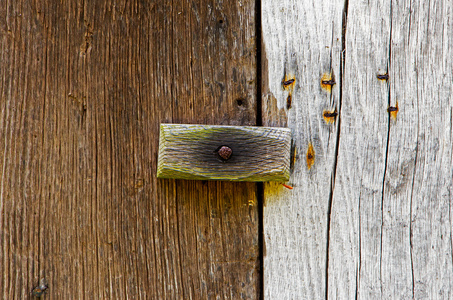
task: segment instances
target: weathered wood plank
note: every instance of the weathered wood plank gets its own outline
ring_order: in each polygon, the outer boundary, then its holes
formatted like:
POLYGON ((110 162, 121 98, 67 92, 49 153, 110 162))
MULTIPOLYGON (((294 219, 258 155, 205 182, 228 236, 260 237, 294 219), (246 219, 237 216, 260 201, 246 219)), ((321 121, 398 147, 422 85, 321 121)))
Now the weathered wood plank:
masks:
MULTIPOLYGON (((280 192, 267 185, 265 190, 264 227, 267 255, 265 259, 265 295, 271 298, 294 298, 371 299, 452 299, 453 277, 452 225, 453 173, 452 150, 453 139, 452 48, 453 35, 452 4, 448 1, 438 1, 426 5, 408 1, 345 2, 344 24, 344 64, 335 88, 339 88, 340 104, 336 106, 338 111, 339 140, 336 167, 333 163, 332 189, 324 188, 332 192, 331 209, 326 222, 318 222, 328 209, 313 210, 327 203, 323 194, 302 193, 310 188, 311 180, 315 177, 317 185, 322 186, 330 179, 319 180, 324 171, 318 170, 309 177, 305 175, 308 164, 297 163, 291 180, 295 187, 293 191, 280 192), (310 270, 315 270, 315 276, 305 276, 310 270), (315 247, 321 253, 313 256, 315 247), (320 282, 326 285, 324 290, 319 286, 320 282), (327 270, 320 268, 324 262, 327 270)), ((314 126, 306 120, 314 119, 311 103, 304 104, 306 110, 295 121, 291 116, 294 110, 298 113, 297 82, 293 92, 293 108, 283 110, 289 91, 279 85, 279 70, 288 70, 288 61, 295 60, 299 68, 306 68, 302 79, 315 77, 309 71, 310 61, 299 59, 320 50, 316 28, 325 19, 320 8, 302 7, 289 2, 275 4, 270 2, 263 5, 263 33, 268 65, 263 76, 265 93, 271 92, 265 103, 263 112, 267 125, 283 124, 286 114, 288 126, 301 128, 292 135, 300 143, 307 139, 303 133, 314 126), (289 24, 297 24, 308 31, 296 32, 289 24), (302 23, 295 16, 302 16, 312 22, 302 23)), ((331 24, 337 24, 338 17, 327 16, 331 24)), ((332 50, 332 57, 339 57, 339 48, 332 50)), ((298 88, 309 90, 314 84, 307 84, 298 88)), ((299 158, 306 160, 305 153, 299 151, 299 158)), ((312 169, 320 163, 315 156, 312 169)), ((315 104, 317 100, 316 92, 312 92, 315 104)), ((320 153, 314 146, 314 154, 320 153)))
POLYGON ((345 73, 343 92, 350 105, 345 102, 341 112, 341 133, 336 182, 332 209, 331 260, 329 296, 342 298, 425 299, 448 299, 452 297, 453 280, 452 251, 451 235, 452 143, 452 97, 449 92, 452 88, 452 54, 451 43, 453 35, 451 15, 452 9, 450 1, 438 1, 428 5, 407 1, 387 1, 351 4, 348 15, 345 73), (388 72, 389 83, 373 77, 388 72), (388 107, 398 107, 399 111, 393 116, 387 112, 388 107))
POLYGON ((255 184, 249 183, 161 180, 156 179, 159 124, 163 122, 213 124, 256 125, 256 81, 254 1, 229 2, 207 1, 69 1, 0 1, 0 275, 0 290, 3 298, 26 300, 41 278, 46 278, 49 285, 45 299, 148 299, 259 298, 258 225, 255 184))
POLYGON ((257 127, 245 126, 194 125, 178 124, 161 124, 159 144, 159 154, 157 172, 157 178, 169 178, 207 180, 256 181, 287 181, 289 177, 291 141, 291 129, 283 128, 257 127), (229 149, 228 157, 224 157, 218 152, 222 149, 229 149))
POLYGON ((389 47, 391 24, 390 1, 374 1, 369 3, 351 3, 348 8, 345 51, 345 65, 342 89, 343 97, 342 108, 340 113, 341 123, 340 140, 331 215, 329 265, 329 298, 346 298, 377 299, 382 298, 381 263, 385 258, 381 256, 383 180, 385 170, 389 115, 387 111, 389 104, 389 91, 388 80, 378 79, 378 75, 386 75, 389 68, 389 47))
POLYGON ((453 94, 453 3, 447 0, 425 3, 392 1, 392 23, 390 75, 390 105, 399 104, 399 111, 395 122, 390 123, 387 166, 384 180, 383 227, 382 256, 389 258, 382 265, 383 297, 391 294, 409 298, 422 299, 453 299, 453 232, 451 209, 453 201, 453 94))
POLYGON ((338 123, 335 117, 326 122, 323 115, 324 111, 334 112, 340 109, 339 101, 340 97, 339 89, 341 52, 342 14, 344 1, 269 1, 262 1, 262 16, 264 47, 263 68, 263 125, 268 126, 286 126, 292 129, 295 142, 296 158, 294 169, 290 180, 293 190, 288 190, 280 185, 272 184, 265 184, 264 231, 265 253, 264 266, 264 286, 266 299, 323 299, 326 294, 326 268, 329 201, 334 167, 338 123), (321 80, 328 81, 337 81, 332 86, 328 83, 322 84, 321 80))

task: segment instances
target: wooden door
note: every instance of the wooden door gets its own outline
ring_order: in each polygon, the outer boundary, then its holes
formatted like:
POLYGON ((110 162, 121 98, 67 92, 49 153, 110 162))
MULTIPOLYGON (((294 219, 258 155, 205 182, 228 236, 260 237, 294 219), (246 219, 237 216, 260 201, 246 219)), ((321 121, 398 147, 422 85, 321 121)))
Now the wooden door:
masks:
POLYGON ((117 0, 112 1, 0 0, 0 292, 5 299, 32 299, 32 290, 42 282, 48 287, 42 296, 47 299, 448 299, 453 297, 453 242, 452 238, 453 166, 453 4, 447 0, 420 3, 416 1, 360 1, 238 0, 159 1, 117 0), (259 184, 243 182, 156 180, 159 123, 278 126, 293 130, 293 165, 289 189, 278 183, 259 184))
POLYGON ((165 122, 172 123, 253 125, 257 123, 255 16, 255 1, 228 2, 216 1, 11 1, 1 0, 0 5, 0 175, 1 273, 0 292, 6 299, 26 299, 43 278, 47 281, 46 299, 146 299, 257 298, 259 294, 259 252, 256 183, 156 180, 156 171, 159 124, 165 122))

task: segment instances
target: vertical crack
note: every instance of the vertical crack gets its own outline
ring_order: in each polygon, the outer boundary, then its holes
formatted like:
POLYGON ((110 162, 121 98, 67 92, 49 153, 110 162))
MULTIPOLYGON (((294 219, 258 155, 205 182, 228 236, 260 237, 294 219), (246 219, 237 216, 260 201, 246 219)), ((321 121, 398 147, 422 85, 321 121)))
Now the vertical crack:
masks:
POLYGON ((258 256, 259 262, 259 281, 258 288, 259 292, 258 299, 264 300, 264 225, 263 218, 264 196, 264 185, 261 181, 256 184, 256 195, 258 207, 258 240, 259 252, 258 256))
POLYGON ((256 49, 256 92, 256 126, 263 126, 262 111, 262 95, 261 97, 262 89, 261 91, 262 85, 262 57, 261 59, 262 51, 262 34, 261 29, 262 25, 261 18, 261 0, 256 0, 255 5, 255 27, 256 49))
POLYGON ((359 290, 359 282, 361 267, 361 213, 360 215, 361 207, 361 193, 360 193, 358 201, 358 226, 359 224, 358 233, 358 259, 359 259, 357 268, 356 273, 356 287, 355 300, 359 299, 358 298, 359 290))
MULTIPOLYGON (((449 191, 449 195, 448 199, 450 199, 449 204, 449 211, 450 231, 450 237, 451 251, 450 256, 451 254, 451 260, 453 264, 453 238, 452 231, 453 225, 451 213, 452 211, 451 207, 452 199, 452 193, 451 184, 448 190, 449 191)), ((450 124, 453 124, 453 108, 451 108, 450 115, 450 124)), ((450 138, 453 137, 453 126, 450 125, 450 138)), ((451 153, 451 158, 450 162, 453 162, 453 153, 451 153)))
POLYGON ((412 298, 415 299, 415 278, 414 274, 413 253, 413 242, 412 238, 413 238, 412 217, 412 210, 413 196, 415 181, 415 176, 417 163, 418 155, 418 139, 417 137, 417 141, 415 157, 414 171, 412 184, 410 202, 410 216, 409 233, 410 253, 411 274, 412 284, 412 298))
POLYGON ((332 209, 333 203, 333 197, 335 185, 337 167, 339 148, 340 139, 341 117, 341 107, 343 92, 343 77, 345 64, 346 44, 346 40, 347 18, 348 12, 349 0, 345 0, 342 18, 341 49, 340 58, 339 91, 338 115, 337 122, 337 133, 335 151, 332 173, 331 180, 331 189, 329 195, 327 218, 326 262, 325 273, 325 299, 328 299, 329 293, 329 262, 330 240, 331 218, 332 209))
POLYGON ((182 295, 185 299, 184 276, 183 267, 183 263, 181 243, 180 219, 179 208, 181 204, 179 199, 178 196, 178 190, 175 183, 174 187, 175 197, 175 201, 176 227, 178 237, 177 244, 179 255, 179 270, 181 281, 181 285, 182 295))
MULTIPOLYGON (((415 280, 413 260, 413 243, 412 239, 413 235, 412 220, 412 208, 414 188, 415 182, 415 178, 417 165, 419 145, 419 139, 418 141, 419 131, 419 107, 418 102, 419 104, 419 100, 418 91, 417 94, 417 134, 416 147, 414 167, 412 182, 410 202, 410 222, 409 226, 410 258, 411 269, 412 289, 412 298, 415 299, 415 280)), ((416 71, 416 83, 417 85, 416 90, 419 91, 418 86, 418 71, 416 71)))
MULTIPOLYGON (((388 158, 389 147, 390 137, 390 123, 391 121, 390 114, 388 114, 388 127, 386 147, 385 156, 384 162, 385 160, 384 173, 382 183, 381 209, 381 225, 380 248, 380 272, 379 277, 380 275, 381 288, 380 286, 381 292, 381 296, 383 287, 382 282, 382 266, 383 236, 384 214, 384 198, 386 174, 387 170, 388 158)), ((393 23, 392 14, 392 1, 390 4, 390 23, 389 46, 388 56, 387 71, 388 75, 391 67, 391 59, 392 37, 392 27, 393 23)), ((391 93, 390 84, 388 80, 387 84, 388 88, 388 108, 391 103, 391 93)))

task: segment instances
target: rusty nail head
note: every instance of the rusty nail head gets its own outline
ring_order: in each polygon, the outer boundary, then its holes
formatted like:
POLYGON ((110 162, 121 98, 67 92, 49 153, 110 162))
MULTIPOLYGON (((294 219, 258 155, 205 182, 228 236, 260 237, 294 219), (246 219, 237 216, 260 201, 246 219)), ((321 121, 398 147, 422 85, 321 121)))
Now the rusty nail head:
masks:
POLYGON ((377 74, 377 78, 380 80, 388 80, 389 78, 389 77, 388 73, 384 74, 377 74))
POLYGON ((331 79, 332 80, 324 80, 323 79, 322 84, 328 85, 332 85, 336 84, 335 80, 331 79))
POLYGON ((231 158, 233 152, 231 148, 227 146, 223 145, 224 146, 220 146, 215 152, 222 161, 225 162, 231 158))
POLYGON ((284 81, 283 79, 282 84, 283 86, 287 86, 293 83, 294 83, 295 79, 291 79, 284 81))
POLYGON ((398 111, 398 107, 394 107, 390 106, 389 108, 388 106, 388 112, 398 111))

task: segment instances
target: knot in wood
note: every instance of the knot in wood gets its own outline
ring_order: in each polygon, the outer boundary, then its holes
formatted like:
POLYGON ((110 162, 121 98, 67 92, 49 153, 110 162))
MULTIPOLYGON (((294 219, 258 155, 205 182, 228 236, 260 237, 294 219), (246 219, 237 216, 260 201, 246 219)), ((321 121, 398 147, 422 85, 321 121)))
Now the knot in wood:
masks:
POLYGON ((217 151, 218 156, 222 159, 220 160, 226 161, 231 158, 232 153, 232 149, 230 147, 226 146, 221 146, 217 151))

